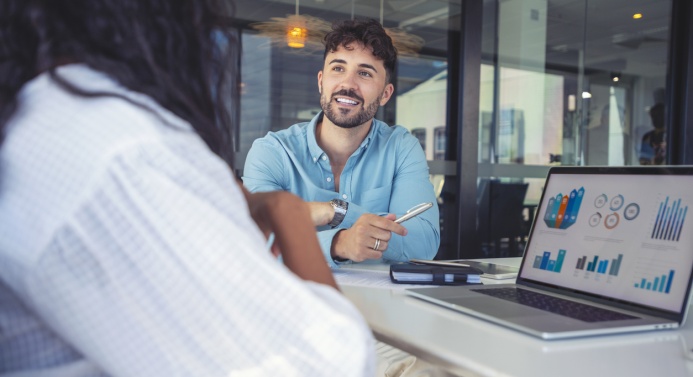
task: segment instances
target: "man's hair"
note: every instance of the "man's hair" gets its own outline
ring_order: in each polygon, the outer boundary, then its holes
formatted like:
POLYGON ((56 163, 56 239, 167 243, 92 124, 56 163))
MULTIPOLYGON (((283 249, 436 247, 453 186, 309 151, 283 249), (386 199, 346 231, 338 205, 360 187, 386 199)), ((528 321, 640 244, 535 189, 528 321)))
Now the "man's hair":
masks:
POLYGON ((85 93, 65 82, 55 72, 55 68, 66 63, 82 63, 111 77, 128 89, 148 95, 164 107, 190 123, 212 150, 230 163, 232 154, 232 125, 235 107, 228 104, 237 90, 236 77, 228 71, 237 54, 235 47, 236 38, 230 27, 232 8, 227 0, 1 0, 0 5, 0 137, 17 107, 17 95, 23 85, 40 73, 47 71, 62 86, 74 93, 86 96, 115 95, 108 93, 85 93))
POLYGON ((348 20, 337 22, 332 25, 332 30, 324 36, 325 49, 323 59, 325 59, 328 53, 336 51, 340 46, 345 48, 353 42, 359 43, 366 47, 372 49, 373 55, 384 63, 386 74, 386 81, 389 83, 395 71, 397 59, 397 51, 393 44, 392 40, 380 23, 375 20, 371 19, 358 20, 348 20))
POLYGON ((649 114, 651 118, 654 128, 658 130, 664 130, 665 126, 665 108, 663 103, 658 103, 654 105, 649 109, 649 114))

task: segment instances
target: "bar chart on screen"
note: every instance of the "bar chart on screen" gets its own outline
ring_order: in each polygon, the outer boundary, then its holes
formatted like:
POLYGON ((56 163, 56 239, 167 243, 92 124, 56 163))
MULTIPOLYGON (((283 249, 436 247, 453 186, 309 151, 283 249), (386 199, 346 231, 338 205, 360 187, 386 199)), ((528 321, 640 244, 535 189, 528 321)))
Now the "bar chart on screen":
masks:
POLYGON ((584 255, 576 260, 574 276, 577 277, 592 278, 597 281, 601 281, 606 279, 607 282, 611 282, 612 278, 618 277, 619 275, 620 268, 623 262, 623 254, 618 254, 616 257, 612 258, 596 255, 590 256, 584 255))
POLYGON ((657 276, 643 277, 634 283, 634 288, 641 289, 666 294, 670 294, 671 287, 675 274, 675 270, 672 269, 667 272, 657 276))
POLYGON ((679 242, 683 226, 685 222, 687 213, 688 206, 682 204, 682 199, 671 199, 668 195, 664 200, 660 202, 651 233, 651 239, 655 240, 679 242))
POLYGON ((565 259, 566 254, 566 250, 560 249, 557 254, 557 256, 555 259, 551 259, 552 253, 549 251, 544 251, 542 255, 536 255, 533 264, 533 268, 553 272, 560 273, 565 259))

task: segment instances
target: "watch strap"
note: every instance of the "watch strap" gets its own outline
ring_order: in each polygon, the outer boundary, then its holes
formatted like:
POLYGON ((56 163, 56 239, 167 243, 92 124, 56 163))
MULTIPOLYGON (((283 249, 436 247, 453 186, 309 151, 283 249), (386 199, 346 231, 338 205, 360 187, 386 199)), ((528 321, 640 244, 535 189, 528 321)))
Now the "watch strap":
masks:
POLYGON ((332 219, 328 224, 333 228, 337 227, 341 224, 345 217, 348 209, 348 202, 344 201, 340 199, 333 199, 329 202, 334 209, 334 215, 332 219))

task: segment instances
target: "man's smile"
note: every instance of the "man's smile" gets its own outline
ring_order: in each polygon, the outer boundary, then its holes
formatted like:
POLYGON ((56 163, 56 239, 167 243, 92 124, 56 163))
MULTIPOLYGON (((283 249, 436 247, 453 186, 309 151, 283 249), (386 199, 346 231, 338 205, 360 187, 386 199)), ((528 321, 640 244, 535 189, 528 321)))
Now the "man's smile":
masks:
POLYGON ((358 105, 360 102, 354 100, 349 98, 339 97, 338 97, 335 99, 337 103, 341 104, 350 105, 358 105))
POLYGON ((350 107, 354 106, 358 106, 364 102, 363 98, 356 94, 354 90, 344 89, 332 93, 332 97, 337 104, 350 107))

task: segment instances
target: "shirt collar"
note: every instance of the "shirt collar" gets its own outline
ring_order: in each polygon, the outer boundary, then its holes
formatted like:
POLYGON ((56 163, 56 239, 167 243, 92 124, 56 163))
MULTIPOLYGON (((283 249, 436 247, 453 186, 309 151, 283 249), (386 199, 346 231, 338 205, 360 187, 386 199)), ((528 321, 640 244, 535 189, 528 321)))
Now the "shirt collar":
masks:
MULTIPOLYGON (((307 139, 309 151, 314 162, 317 162, 325 152, 320 147, 317 142, 316 135, 316 128, 318 123, 322 121, 324 114, 321 110, 310 122, 308 126, 307 139)), ((355 153, 362 149, 367 148, 371 140, 375 137, 376 129, 380 127, 382 122, 374 118, 372 124, 368 133, 355 153)))
POLYGON ((321 157, 325 153, 319 146, 317 142, 316 135, 316 128, 318 123, 322 120, 323 116, 323 112, 321 110, 310 122, 308 126, 307 133, 307 140, 308 146, 313 162, 317 162, 321 157))

